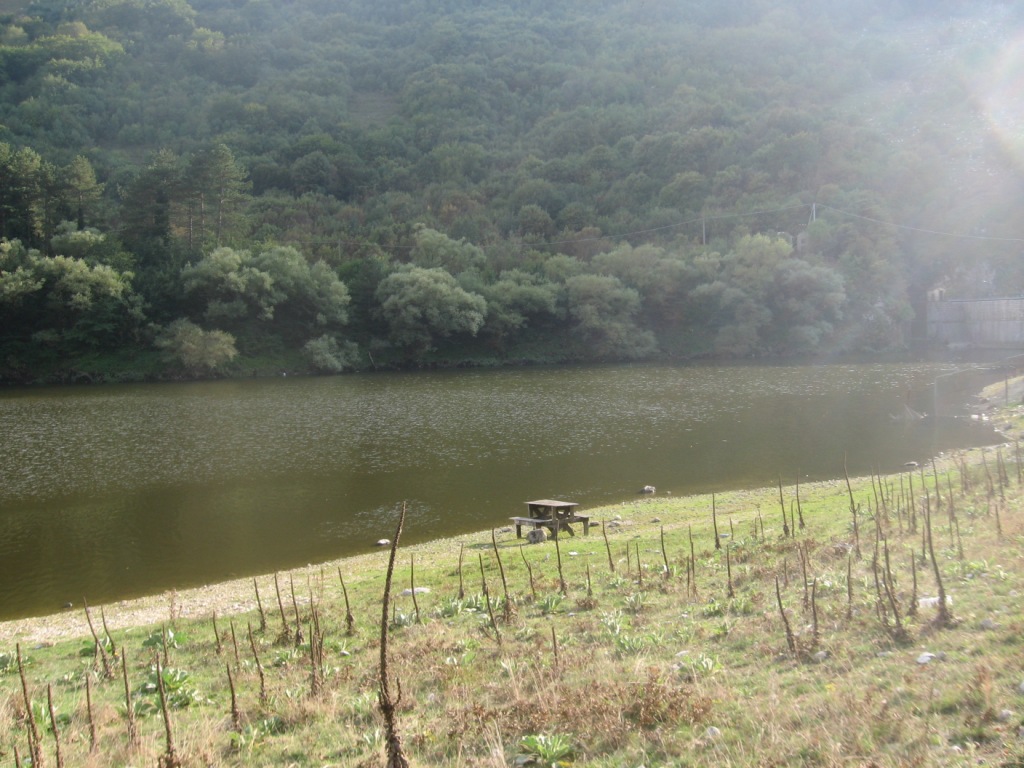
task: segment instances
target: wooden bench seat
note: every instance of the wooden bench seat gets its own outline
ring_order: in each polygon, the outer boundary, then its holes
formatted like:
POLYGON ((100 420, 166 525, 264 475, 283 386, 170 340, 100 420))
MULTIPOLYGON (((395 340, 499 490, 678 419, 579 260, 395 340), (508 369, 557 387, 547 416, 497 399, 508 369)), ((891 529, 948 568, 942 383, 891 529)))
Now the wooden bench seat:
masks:
POLYGON ((557 538, 560 529, 568 531, 573 537, 575 533, 569 524, 576 523, 583 523, 584 535, 589 535, 590 515, 575 515, 555 518, 515 517, 509 518, 515 523, 517 539, 522 537, 522 526, 528 525, 534 528, 546 527, 551 529, 553 536, 557 538))

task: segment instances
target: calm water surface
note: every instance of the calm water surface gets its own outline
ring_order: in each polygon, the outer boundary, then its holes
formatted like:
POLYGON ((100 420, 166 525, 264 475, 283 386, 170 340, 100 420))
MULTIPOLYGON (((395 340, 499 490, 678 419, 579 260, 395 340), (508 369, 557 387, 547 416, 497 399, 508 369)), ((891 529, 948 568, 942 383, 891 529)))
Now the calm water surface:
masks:
POLYGON ((996 442, 992 427, 953 417, 908 423, 891 419, 907 404, 931 412, 933 380, 952 367, 925 363, 809 366, 623 366, 400 374, 0 392, 0 619, 50 612, 70 601, 95 603, 275 570, 369 550, 377 539, 391 536, 398 507, 407 499, 410 512, 406 535, 409 542, 504 525, 531 498, 561 498, 587 505, 632 499, 646 483, 676 495, 787 481, 842 476, 844 456, 852 473, 866 473, 872 466, 888 471, 952 448, 996 442))

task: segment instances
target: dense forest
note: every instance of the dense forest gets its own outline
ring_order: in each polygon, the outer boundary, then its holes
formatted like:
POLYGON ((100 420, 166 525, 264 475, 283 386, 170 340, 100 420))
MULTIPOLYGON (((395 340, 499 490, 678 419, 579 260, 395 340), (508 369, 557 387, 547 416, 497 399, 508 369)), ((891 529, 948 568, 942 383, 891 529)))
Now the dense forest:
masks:
POLYGON ((1013 83, 1020 70, 1021 5, 1009 3, 836 0, 593 0, 585 4, 529 0, 43 0, 26 5, 4 0, 0 14, 0 380, 12 382, 142 378, 504 362, 804 355, 901 348, 909 342, 925 291, 941 285, 949 296, 981 296, 1024 291, 1024 217, 1020 216, 1024 113, 1013 83))

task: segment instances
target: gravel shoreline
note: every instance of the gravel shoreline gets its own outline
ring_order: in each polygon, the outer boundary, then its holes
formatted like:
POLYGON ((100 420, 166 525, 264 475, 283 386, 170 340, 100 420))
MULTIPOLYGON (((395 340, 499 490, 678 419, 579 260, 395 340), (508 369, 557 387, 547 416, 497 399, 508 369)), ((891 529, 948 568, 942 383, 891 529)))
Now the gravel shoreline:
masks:
MULTIPOLYGON (((110 603, 102 606, 107 627, 112 631, 158 624, 173 619, 192 619, 208 617, 216 610, 218 617, 244 613, 257 608, 253 583, 255 577, 266 608, 267 597, 273 594, 272 573, 192 588, 168 591, 160 594, 110 603)), ((0 622, 0 648, 17 643, 28 645, 52 644, 64 640, 90 637, 90 631, 84 611, 79 605, 61 612, 49 615, 0 622)), ((371 573, 386 565, 388 549, 383 548, 373 552, 279 572, 277 576, 287 582, 290 577, 297 582, 304 582, 307 576, 319 575, 320 571, 333 572, 339 567, 356 574, 361 572, 371 573)), ((435 540, 401 548, 403 552, 414 552, 418 557, 457 552, 459 542, 467 543, 489 541, 490 531, 485 531, 451 538, 435 540)), ((100 606, 89 606, 93 621, 99 631, 100 606)))

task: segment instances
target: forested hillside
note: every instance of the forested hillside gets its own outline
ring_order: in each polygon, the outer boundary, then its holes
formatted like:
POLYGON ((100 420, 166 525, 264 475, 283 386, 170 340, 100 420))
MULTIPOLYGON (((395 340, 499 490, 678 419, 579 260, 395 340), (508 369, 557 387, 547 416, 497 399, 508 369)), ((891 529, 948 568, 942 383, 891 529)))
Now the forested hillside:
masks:
POLYGON ((936 284, 956 296, 1024 291, 1020 205, 1023 109, 1014 89, 1024 12, 1011 3, 754 0, 459 1, 337 0, 44 0, 19 9, 5 2, 0 28, 0 381, 144 377, 470 362, 767 356, 887 349, 906 345, 916 303, 936 284))

